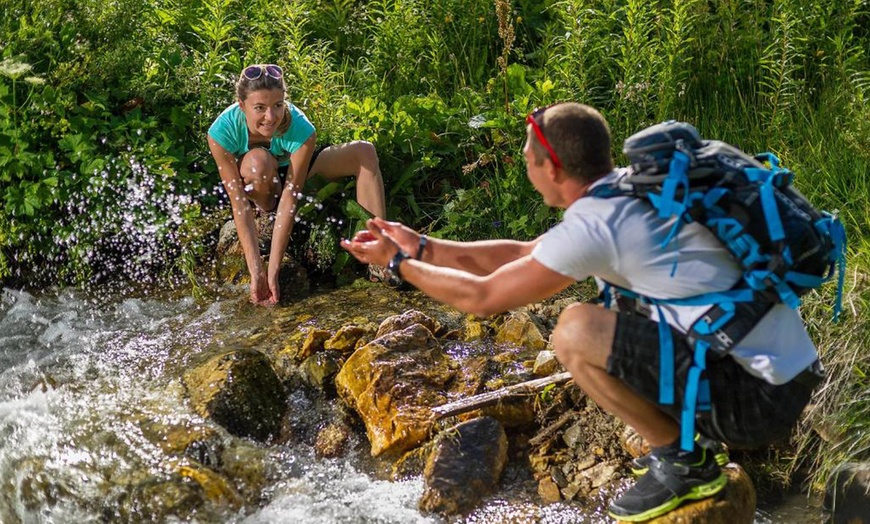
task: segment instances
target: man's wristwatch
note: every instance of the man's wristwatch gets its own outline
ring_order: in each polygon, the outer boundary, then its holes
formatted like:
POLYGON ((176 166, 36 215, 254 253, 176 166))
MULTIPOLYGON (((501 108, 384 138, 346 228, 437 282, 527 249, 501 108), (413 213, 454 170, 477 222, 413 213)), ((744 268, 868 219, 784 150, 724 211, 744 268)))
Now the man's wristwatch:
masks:
POLYGON ((401 262, 408 258, 409 258, 408 254, 400 250, 399 249, 389 262, 387 266, 387 272, 390 276, 392 280, 393 279, 401 284, 402 280, 400 273, 400 266, 401 262))

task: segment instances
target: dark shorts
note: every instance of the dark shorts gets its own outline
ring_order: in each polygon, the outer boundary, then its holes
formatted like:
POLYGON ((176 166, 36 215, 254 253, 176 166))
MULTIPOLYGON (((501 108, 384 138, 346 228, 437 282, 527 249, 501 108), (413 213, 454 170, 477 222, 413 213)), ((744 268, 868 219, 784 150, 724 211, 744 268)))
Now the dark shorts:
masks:
MULTIPOLYGON (((324 144, 317 147, 316 148, 313 153, 308 166, 308 171, 307 175, 310 174, 311 169, 315 162, 318 157, 323 150, 331 146, 331 144, 324 144)), ((278 173, 281 183, 281 187, 283 188, 285 183, 290 164, 278 167, 278 173)))
MULTIPOLYGON (((813 389, 813 383, 797 379, 783 385, 775 386, 748 373, 743 367, 730 357, 718 358, 708 355, 706 375, 710 383, 712 410, 696 413, 696 429, 706 436, 722 441, 734 448, 759 447, 788 437, 809 400, 813 389)), ((654 403, 678 422, 689 369, 693 360, 693 352, 683 335, 672 328, 675 360, 675 405, 659 405, 659 339, 657 323, 637 314, 618 313, 616 332, 611 356, 608 362, 608 373, 620 379, 642 397, 654 403)))

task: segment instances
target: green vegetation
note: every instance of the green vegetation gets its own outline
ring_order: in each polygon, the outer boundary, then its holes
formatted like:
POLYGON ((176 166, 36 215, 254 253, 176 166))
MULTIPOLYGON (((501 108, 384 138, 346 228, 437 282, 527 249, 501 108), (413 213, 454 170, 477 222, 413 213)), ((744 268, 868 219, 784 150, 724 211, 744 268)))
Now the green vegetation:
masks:
MULTIPOLYGON (((534 107, 560 100, 582 100, 601 109, 610 121, 616 144, 643 126, 673 117, 693 122, 705 136, 720 138, 750 151, 774 151, 797 175, 797 185, 819 207, 838 211, 849 232, 850 252, 845 318, 834 326, 824 296, 812 297, 804 311, 832 374, 807 419, 837 430, 799 433, 798 450, 815 450, 812 472, 818 482, 836 460, 870 457, 867 309, 870 197, 870 4, 867 0, 499 0, 490 3, 459 0, 300 0, 292 2, 221 0, 0 0, 0 233, 0 282, 88 284, 116 278, 156 282, 180 275, 196 287, 195 266, 209 251, 210 234, 198 234, 210 218, 227 219, 226 204, 203 137, 214 116, 232 101, 233 83, 244 63, 279 62, 286 69, 291 99, 312 118, 324 143, 366 138, 377 146, 387 187, 389 214, 436 236, 469 239, 497 236, 533 238, 558 219, 558 213, 543 206, 526 179, 521 154, 524 116, 534 107)), ((353 189, 346 185, 317 188, 326 201, 305 211, 305 225, 294 234, 293 250, 316 251, 321 264, 342 263, 334 242, 359 221, 340 200, 353 189)), ((803 462, 797 458, 783 465, 785 479, 803 462)))

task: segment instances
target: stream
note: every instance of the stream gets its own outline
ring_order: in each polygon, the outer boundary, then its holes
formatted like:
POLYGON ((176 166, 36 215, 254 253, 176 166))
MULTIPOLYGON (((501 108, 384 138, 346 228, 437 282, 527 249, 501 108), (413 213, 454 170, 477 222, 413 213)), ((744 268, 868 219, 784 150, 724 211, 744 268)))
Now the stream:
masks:
MULTIPOLYGON (((36 293, 0 288, 0 523, 66 523, 150 521, 132 501, 145 487, 172 477, 174 459, 148 437, 148 428, 157 425, 202 426, 222 430, 189 409, 179 378, 194 361, 232 346, 277 346, 283 343, 279 335, 304 322, 331 330, 360 312, 361 305, 348 300, 349 289, 321 290, 288 306, 261 308, 248 304, 246 288, 228 287, 200 301, 188 296, 97 296, 70 289, 51 289, 36 293)), ((351 435, 352 449, 339 459, 316 458, 309 433, 337 407, 300 390, 290 392, 288 417, 300 422, 297 437, 271 446, 240 442, 240 448, 265 455, 267 467, 256 507, 212 504, 194 513, 193 522, 276 523, 442 523, 448 520, 418 512, 417 504, 424 487, 420 477, 393 482, 383 476, 384 465, 371 458, 364 433, 351 435)), ((509 466, 504 475, 502 491, 465 516, 448 522, 487 523, 552 523, 607 522, 603 500, 543 505, 523 472, 509 466)), ((417 293, 402 293, 375 286, 369 288, 373 305, 364 314, 380 319, 413 306, 441 319, 458 318, 459 313, 426 301, 417 293)), ((797 494, 776 506, 760 501, 755 523, 819 523, 818 503, 797 494)), ((182 522, 169 514, 162 521, 182 522)))

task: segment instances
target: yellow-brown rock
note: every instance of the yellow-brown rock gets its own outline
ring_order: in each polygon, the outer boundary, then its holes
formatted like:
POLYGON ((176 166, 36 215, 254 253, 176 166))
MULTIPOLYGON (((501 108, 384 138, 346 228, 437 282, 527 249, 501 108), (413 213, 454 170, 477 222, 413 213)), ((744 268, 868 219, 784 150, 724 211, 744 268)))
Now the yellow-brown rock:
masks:
POLYGON ((542 325, 527 312, 522 311, 511 314, 498 330, 495 340, 500 343, 508 343, 522 346, 539 351, 545 349, 547 342, 547 338, 546 331, 542 325))
POLYGON ((732 463, 723 468, 728 480, 727 486, 715 496, 698 501, 693 501, 685 503, 676 509, 658 518, 646 521, 650 524, 750 524, 754 522, 756 506, 756 495, 754 487, 748 476, 739 465, 732 463))
POLYGON ((283 388, 267 357, 253 349, 242 349, 218 355, 185 373, 183 381, 194 410, 202 416, 211 418, 234 435, 265 441, 278 434, 285 409, 283 388))
POLYGON ((225 505, 231 507, 234 511, 240 509, 243 503, 241 498, 226 478, 208 469, 198 465, 190 463, 182 463, 175 466, 175 469, 178 474, 195 482, 201 487, 206 498, 213 503, 220 506, 225 505))
POLYGON ((341 399, 358 413, 365 425, 373 457, 389 451, 398 453, 411 449, 427 438, 434 423, 430 409, 445 402, 444 386, 455 374, 450 367, 450 361, 429 329, 420 324, 414 324, 404 329, 388 333, 372 341, 354 352, 345 363, 335 380, 337 392, 341 399))
POLYGON ((488 325, 481 321, 473 318, 467 318, 463 327, 461 338, 468 342, 482 339, 487 336, 490 335, 491 329, 488 325))
POLYGON ((303 360, 324 349, 325 341, 329 339, 332 335, 329 331, 312 328, 310 328, 307 332, 306 336, 299 351, 295 357, 299 360, 303 360))
POLYGON ((634 429, 627 425, 620 438, 620 444, 625 451, 634 458, 638 458, 647 454, 650 452, 650 447, 646 440, 637 433, 634 429))
POLYGON ((440 327, 437 322, 422 312, 414 309, 386 318, 379 326, 375 337, 378 338, 388 333, 396 331, 400 331, 415 324, 419 324, 425 327, 432 333, 437 333, 440 327))
POLYGON ((369 331, 363 326, 353 325, 348 325, 341 328, 330 338, 324 342, 323 347, 327 350, 332 350, 342 352, 350 352, 354 350, 358 341, 364 336, 368 335, 369 331))
POLYGON ((538 494, 544 502, 549 503, 557 502, 561 500, 562 496, 559 486, 556 483, 550 476, 546 476, 539 481, 538 486, 538 494))

